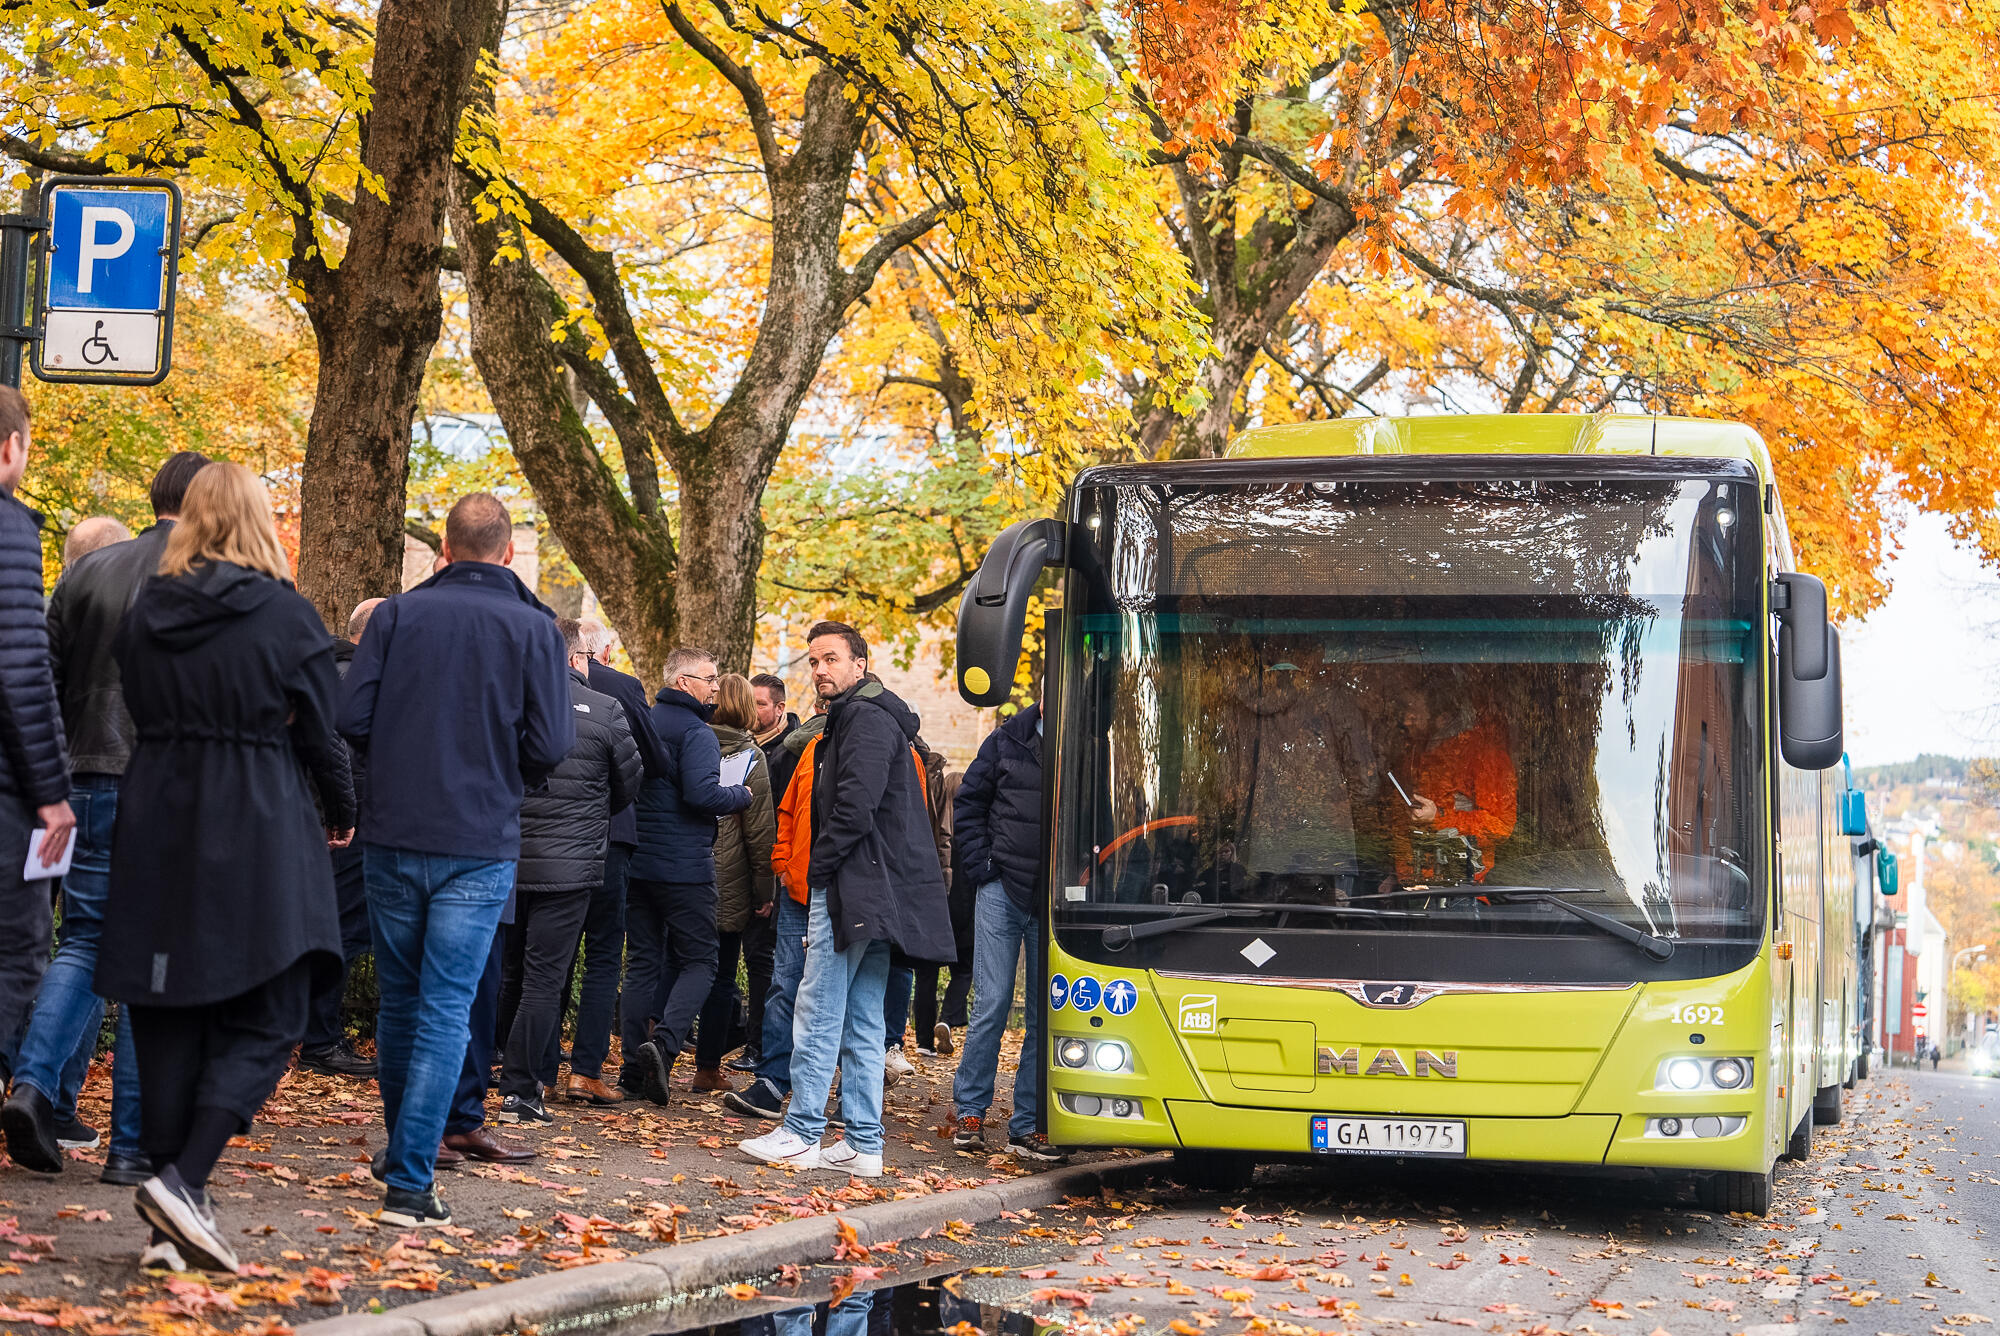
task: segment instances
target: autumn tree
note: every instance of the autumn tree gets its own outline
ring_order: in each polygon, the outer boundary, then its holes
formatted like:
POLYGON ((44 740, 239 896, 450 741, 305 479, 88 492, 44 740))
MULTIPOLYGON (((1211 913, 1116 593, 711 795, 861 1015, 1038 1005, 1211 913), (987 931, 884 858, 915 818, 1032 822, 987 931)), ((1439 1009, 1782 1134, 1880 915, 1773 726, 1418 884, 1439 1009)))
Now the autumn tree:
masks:
POLYGON ((254 256, 303 308, 318 344, 317 375, 300 484, 303 508, 298 577, 330 626, 342 625, 355 602, 400 588, 408 454, 418 389, 443 316, 438 282, 446 188, 460 105, 497 0, 382 0, 370 22, 350 9, 294 0, 198 0, 166 7, 135 0, 3 0, 9 42, 0 43, 0 151, 37 171, 98 175, 144 170, 181 177, 197 212, 191 249, 242 268, 254 256))

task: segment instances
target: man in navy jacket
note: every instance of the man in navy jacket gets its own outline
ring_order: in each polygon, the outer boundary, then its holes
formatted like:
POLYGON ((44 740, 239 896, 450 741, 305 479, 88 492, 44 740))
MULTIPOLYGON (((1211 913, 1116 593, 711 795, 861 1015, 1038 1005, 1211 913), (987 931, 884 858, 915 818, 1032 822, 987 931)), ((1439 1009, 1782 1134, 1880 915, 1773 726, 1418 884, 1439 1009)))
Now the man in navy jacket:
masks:
POLYGON ((656 1104, 667 1104, 670 1071, 713 984, 718 955, 717 897, 713 851, 718 817, 744 810, 752 799, 747 786, 720 784, 721 747, 709 725, 719 675, 713 654, 686 646, 668 654, 664 684, 651 711, 651 723, 667 757, 667 774, 644 783, 637 806, 639 844, 631 865, 627 897, 627 968, 621 1024, 625 1067, 619 1084, 626 1090, 637 1088, 656 1104), (654 1024, 647 1021, 669 965, 673 978, 654 1024))
POLYGON ((383 1222, 404 1227, 446 1224, 451 1216, 434 1189, 434 1160, 467 1050, 469 1011, 513 884, 523 795, 562 762, 575 741, 564 646, 552 615, 507 567, 513 556, 512 523, 503 503, 486 492, 457 500, 447 518, 440 572, 377 608, 351 664, 337 728, 365 759, 371 780, 362 816, 364 868, 380 993, 377 1033, 380 1080, 389 1135, 383 1222))

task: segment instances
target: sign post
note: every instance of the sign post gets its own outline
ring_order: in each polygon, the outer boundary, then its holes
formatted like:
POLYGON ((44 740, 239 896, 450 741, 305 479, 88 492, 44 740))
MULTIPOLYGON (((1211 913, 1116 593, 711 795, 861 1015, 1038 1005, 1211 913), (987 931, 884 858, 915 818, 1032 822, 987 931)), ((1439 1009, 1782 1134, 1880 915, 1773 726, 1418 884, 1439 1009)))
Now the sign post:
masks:
POLYGON ((44 187, 46 242, 38 280, 32 366, 37 377, 45 381, 149 386, 161 382, 170 369, 182 199, 176 185, 160 178, 52 178, 44 187))

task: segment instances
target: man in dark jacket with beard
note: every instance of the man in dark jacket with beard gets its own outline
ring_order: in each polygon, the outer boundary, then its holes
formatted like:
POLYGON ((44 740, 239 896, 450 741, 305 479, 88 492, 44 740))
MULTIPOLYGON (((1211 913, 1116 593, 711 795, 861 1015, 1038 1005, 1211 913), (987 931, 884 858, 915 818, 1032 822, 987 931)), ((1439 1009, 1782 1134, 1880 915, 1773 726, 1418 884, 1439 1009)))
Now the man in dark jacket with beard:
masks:
MULTIPOLYGON (((119 787, 133 747, 134 731, 110 642, 144 581, 156 572, 191 479, 209 460, 197 452, 170 456, 151 482, 150 499, 157 521, 135 538, 79 557, 65 571, 50 599, 47 618, 51 662, 68 744, 77 845, 71 872, 63 880, 62 941, 41 987, 15 1066, 14 1090, 0 1114, 13 1160, 41 1172, 61 1172, 64 1148, 95 1144, 95 1132, 75 1119, 75 1100, 95 1052, 105 1005, 91 987, 102 929, 119 787)), ((116 1033, 111 1141, 101 1181, 133 1187, 152 1175, 139 1142, 139 1085, 128 1016, 121 1009, 116 1033)))
POLYGON ((664 683, 651 712, 651 723, 669 761, 666 777, 645 783, 638 802, 639 845, 632 864, 627 897, 628 954, 621 1020, 625 1068, 619 1085, 662 1105, 668 1103, 670 1071, 711 988, 719 955, 714 848, 718 817, 745 810, 753 798, 747 786, 721 783, 721 747, 709 726, 719 675, 712 653, 684 646, 669 653, 664 683), (674 973, 656 1021, 648 1019, 669 963, 674 973))
MULTIPOLYGON (((377 1063, 355 1053, 346 1036, 341 1011, 348 977, 359 959, 370 951, 372 942, 366 899, 360 833, 348 845, 330 848, 340 920, 343 969, 337 977, 330 975, 311 998, 307 1028, 297 1062, 302 1071, 372 1080, 377 1074, 377 1063)), ((336 670, 344 681, 370 617, 384 599, 372 598, 358 604, 349 617, 345 636, 332 638, 336 670)), ((349 755, 357 806, 366 799, 366 768, 361 756, 349 755)))
POLYGON ((508 953, 501 1005, 501 1029, 507 1036, 501 1082, 503 1123, 551 1123, 543 1102, 544 1091, 555 1079, 551 1040, 559 1026, 568 968, 577 946, 593 891, 601 887, 612 814, 634 802, 644 773, 637 748, 618 701, 587 688, 585 672, 590 661, 577 620, 558 619, 569 656, 570 696, 578 740, 542 788, 526 796, 522 810, 522 849, 516 883, 517 907, 514 922, 507 927, 508 953))
POLYGON ((389 1134, 383 1223, 404 1228, 448 1224, 451 1215, 434 1190, 434 1164, 469 1043, 469 1012, 515 879, 522 797, 565 760, 575 740, 563 644, 552 615, 507 566, 513 555, 512 523, 504 505, 488 492, 459 498, 448 513, 438 574, 376 608, 350 670, 338 719, 339 731, 365 759, 370 777, 363 813, 365 878, 381 994, 377 1031, 381 1089, 389 1134))
MULTIPOLYGON (((984 742, 954 798, 953 853, 958 865, 977 888, 974 908, 973 953, 975 1005, 954 1083, 954 1144, 961 1150, 984 1148, 983 1120, 993 1100, 1000 1047, 1014 997, 1014 981, 1023 950, 1036 951, 1040 939, 1036 902, 1042 858, 1042 717, 1039 702, 1002 723, 984 742)), ((1057 1163, 1065 1157, 1035 1127, 1042 1062, 1036 1025, 1028 1024, 1014 1084, 1008 1150, 1021 1160, 1057 1163)), ((1031 955, 1028 978, 1039 975, 1031 955)))
POLYGON ((882 1173, 885 991, 893 948, 916 960, 949 960, 954 953, 944 883, 925 803, 925 779, 910 751, 920 721, 898 697, 867 678, 867 643, 852 626, 822 621, 809 632, 808 657, 816 690, 828 702, 827 723, 815 754, 805 964, 795 1003, 791 1106, 780 1128, 740 1144, 745 1153, 765 1162, 872 1177, 882 1173), (852 1060, 842 1073, 843 1140, 820 1147, 833 1074, 844 1056, 852 1060))

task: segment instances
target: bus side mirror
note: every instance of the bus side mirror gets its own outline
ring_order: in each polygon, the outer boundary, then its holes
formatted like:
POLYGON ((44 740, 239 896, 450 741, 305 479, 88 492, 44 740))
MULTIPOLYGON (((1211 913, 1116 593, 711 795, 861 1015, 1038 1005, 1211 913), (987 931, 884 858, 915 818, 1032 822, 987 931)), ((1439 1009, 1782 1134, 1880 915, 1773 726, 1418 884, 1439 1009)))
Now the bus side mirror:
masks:
POLYGON ((1855 789, 1845 789, 1839 794, 1838 805, 1841 835, 1857 837, 1868 834, 1865 793, 1855 789))
POLYGON ((1876 863, 1879 889, 1884 897, 1895 897, 1899 891, 1899 875, 1897 855, 1884 848, 1878 852, 1876 863))
POLYGON ((1803 770, 1824 770, 1839 762, 1844 752, 1839 637, 1828 621, 1825 585, 1817 577, 1789 572, 1775 577, 1772 592, 1773 610, 1780 620, 1778 663, 1780 749, 1786 763, 1803 770))
POLYGON ((960 697, 976 707, 998 706, 1009 698, 1021 652, 1027 603, 1044 568, 1063 562, 1067 541, 1067 525, 1056 519, 1018 521, 998 535, 962 598, 958 617, 956 674, 960 697))

